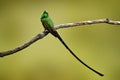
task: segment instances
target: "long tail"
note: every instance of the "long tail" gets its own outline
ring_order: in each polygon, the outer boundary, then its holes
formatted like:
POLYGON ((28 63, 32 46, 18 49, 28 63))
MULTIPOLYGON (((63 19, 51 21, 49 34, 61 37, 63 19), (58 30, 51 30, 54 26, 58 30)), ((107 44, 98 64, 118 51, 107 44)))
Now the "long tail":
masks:
POLYGON ((94 72, 101 76, 103 76, 105 75, 101 73, 92 68, 86 64, 79 58, 75 55, 72 51, 66 44, 57 32, 57 36, 56 36, 60 41, 69 51, 75 58, 85 66, 94 72))

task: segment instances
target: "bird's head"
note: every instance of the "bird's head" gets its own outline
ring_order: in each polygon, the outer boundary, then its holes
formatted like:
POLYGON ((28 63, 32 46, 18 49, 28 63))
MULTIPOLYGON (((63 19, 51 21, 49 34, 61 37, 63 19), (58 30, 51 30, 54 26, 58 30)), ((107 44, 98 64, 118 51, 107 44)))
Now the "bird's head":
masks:
POLYGON ((41 19, 46 18, 49 16, 47 11, 45 10, 42 15, 41 18, 41 19))

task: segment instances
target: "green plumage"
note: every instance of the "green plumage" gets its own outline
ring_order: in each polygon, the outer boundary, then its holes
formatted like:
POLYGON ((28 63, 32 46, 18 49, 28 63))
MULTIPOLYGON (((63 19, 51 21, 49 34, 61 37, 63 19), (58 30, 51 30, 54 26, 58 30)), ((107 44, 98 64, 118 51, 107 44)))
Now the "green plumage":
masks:
POLYGON ((57 37, 60 41, 72 55, 80 62, 85 66, 94 72, 101 76, 102 76, 104 75, 100 73, 92 68, 86 64, 73 53, 73 52, 66 44, 63 40, 58 33, 54 28, 54 26, 53 22, 49 16, 47 11, 44 11, 41 17, 41 21, 44 27, 44 29, 49 31, 53 36, 57 37))
POLYGON ((41 22, 44 24, 49 24, 49 27, 54 28, 54 26, 53 22, 46 11, 42 14, 41 18, 41 22))
POLYGON ((44 11, 44 12, 41 17, 41 21, 43 25, 45 30, 47 30, 53 35, 56 37, 58 36, 58 33, 54 30, 54 26, 53 22, 49 16, 47 11, 44 11))

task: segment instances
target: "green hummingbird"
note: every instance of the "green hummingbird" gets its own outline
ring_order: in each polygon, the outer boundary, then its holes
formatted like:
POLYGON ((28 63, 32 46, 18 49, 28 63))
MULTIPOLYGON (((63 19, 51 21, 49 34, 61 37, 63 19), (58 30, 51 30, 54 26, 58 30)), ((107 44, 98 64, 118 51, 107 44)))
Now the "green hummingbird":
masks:
POLYGON ((44 11, 41 17, 41 21, 43 26, 45 30, 47 30, 54 36, 59 39, 62 44, 67 48, 65 49, 69 49, 68 50, 78 61, 91 70, 101 76, 105 76, 103 74, 95 70, 89 66, 85 63, 73 53, 73 52, 66 44, 63 40, 58 33, 54 28, 54 26, 53 22, 49 16, 48 12, 46 11, 44 11))

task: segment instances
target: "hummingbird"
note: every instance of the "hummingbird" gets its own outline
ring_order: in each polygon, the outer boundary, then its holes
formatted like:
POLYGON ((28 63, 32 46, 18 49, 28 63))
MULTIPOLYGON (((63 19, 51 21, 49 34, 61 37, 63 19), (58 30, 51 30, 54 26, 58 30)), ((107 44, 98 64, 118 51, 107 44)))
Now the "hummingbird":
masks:
POLYGON ((54 25, 52 20, 49 16, 48 12, 45 10, 41 16, 41 18, 40 19, 45 30, 48 30, 49 32, 50 33, 55 37, 59 39, 59 40, 71 54, 81 63, 88 68, 97 74, 101 76, 103 76, 105 75, 101 73, 92 68, 81 60, 80 58, 75 55, 75 54, 67 45, 63 40, 56 30, 55 31, 54 25))

